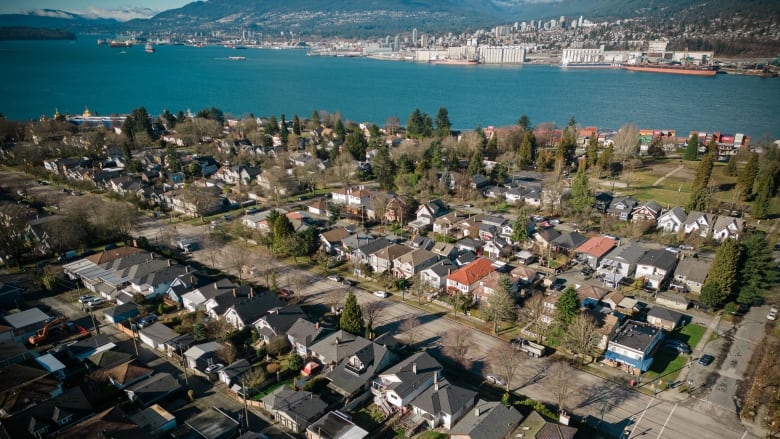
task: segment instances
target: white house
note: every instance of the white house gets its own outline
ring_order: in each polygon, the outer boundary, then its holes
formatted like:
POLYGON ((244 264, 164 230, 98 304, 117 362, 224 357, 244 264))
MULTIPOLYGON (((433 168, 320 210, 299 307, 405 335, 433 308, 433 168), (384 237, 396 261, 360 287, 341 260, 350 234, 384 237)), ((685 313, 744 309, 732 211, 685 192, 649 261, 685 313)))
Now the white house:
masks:
POLYGON ((657 224, 656 228, 668 233, 678 232, 687 218, 687 215, 682 207, 675 207, 666 211, 660 215, 657 220, 657 224))

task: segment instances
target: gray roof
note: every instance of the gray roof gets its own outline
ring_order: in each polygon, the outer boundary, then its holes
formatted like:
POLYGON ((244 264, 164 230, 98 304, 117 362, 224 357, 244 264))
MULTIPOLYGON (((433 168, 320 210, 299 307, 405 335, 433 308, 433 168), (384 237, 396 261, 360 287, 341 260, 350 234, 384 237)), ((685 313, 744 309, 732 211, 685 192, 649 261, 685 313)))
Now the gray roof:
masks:
POLYGON ((155 342, 160 344, 165 343, 172 339, 176 337, 177 335, 173 330, 161 322, 157 322, 147 327, 145 327, 139 330, 139 333, 154 340, 155 342))
POLYGON ((552 240, 551 244, 556 247, 560 247, 565 248, 571 250, 575 249, 587 241, 586 237, 577 232, 567 232, 569 233, 564 233, 552 240))
POLYGON ((308 347, 319 338, 320 334, 322 334, 323 328, 319 327, 314 323, 299 317, 287 331, 287 335, 295 340, 296 343, 302 344, 308 347))
POLYGON ((252 366, 247 359, 242 358, 242 359, 237 360, 227 366, 223 369, 219 371, 219 375, 225 374, 228 378, 232 379, 240 376, 252 369, 252 366))
POLYGON ((443 259, 437 263, 427 268, 435 273, 439 277, 445 276, 453 271, 457 271, 458 267, 454 265, 451 261, 447 259, 443 259))
POLYGON ((260 318, 259 320, 264 320, 273 330, 274 334, 266 327, 262 328, 261 332, 268 336, 281 335, 285 334, 299 318, 304 318, 307 316, 299 305, 290 305, 283 308, 273 309, 266 315, 260 318))
POLYGON ((481 400, 449 431, 453 435, 461 435, 468 436, 474 439, 503 439, 520 423, 523 418, 522 414, 512 407, 506 407, 498 401, 485 401, 481 400))
POLYGON ((703 283, 706 277, 710 267, 710 262, 694 258, 684 258, 679 262, 675 272, 675 276, 683 276, 688 281, 700 283, 703 283))
POLYGON ((342 391, 347 395, 352 395, 367 384, 379 371, 379 367, 383 365, 383 359, 389 355, 388 349, 384 346, 375 343, 371 343, 354 354, 363 365, 363 369, 357 370, 348 363, 351 357, 343 359, 327 376, 331 380, 332 384, 342 391))
POLYGON ((223 345, 215 341, 204 343, 193 346, 184 352, 184 356, 195 359, 197 359, 207 355, 218 351, 223 348, 223 345))
POLYGON ((354 354, 372 343, 369 340, 349 333, 345 331, 339 330, 328 335, 311 346, 310 350, 323 358, 324 363, 331 363, 338 364, 344 359, 354 354))
POLYGON ((630 244, 619 246, 612 250, 604 259, 628 264, 636 264, 644 255, 647 250, 638 243, 630 243, 630 244))
POLYGON ((663 307, 658 306, 654 306, 647 312, 647 317, 654 317, 661 320, 665 321, 672 322, 676 325, 684 315, 680 313, 663 307))
POLYGON ((418 388, 423 383, 428 380, 434 372, 439 373, 442 369, 442 365, 426 352, 420 352, 397 364, 380 375, 385 376, 394 376, 398 379, 387 386, 387 388, 394 390, 399 397, 404 398, 418 388))
POLYGON ((284 386, 270 394, 265 396, 262 400, 264 404, 269 410, 282 412, 294 419, 302 419, 310 423, 319 418, 325 412, 327 405, 319 396, 315 395, 310 392, 293 390, 288 387, 284 386))
POLYGON ((369 255, 384 248, 390 246, 391 242, 384 238, 380 237, 365 244, 359 247, 357 250, 358 251, 365 254, 365 255, 369 255))
POLYGON ((180 389, 181 385, 176 378, 169 374, 164 372, 159 372, 140 382, 129 387, 126 391, 133 393, 134 397, 141 401, 142 404, 147 405, 155 402, 180 389))
POLYGON ((369 433, 356 425, 346 417, 337 412, 330 411, 310 426, 308 430, 316 432, 319 437, 323 439, 362 439, 368 436, 369 433))
POLYGON ((682 207, 677 206, 661 214, 661 217, 666 216, 672 216, 677 218, 680 222, 680 223, 684 223, 685 222, 687 218, 687 214, 686 213, 682 207))
POLYGON ((435 385, 430 387, 412 401, 411 405, 435 416, 440 413, 451 415, 459 411, 463 407, 469 405, 473 402, 477 394, 475 391, 456 386, 449 383, 446 379, 443 378, 438 381, 438 390, 435 385))
POLYGON ((185 420, 185 424, 194 430, 203 437, 214 438, 226 437, 229 433, 238 429, 239 425, 238 421, 234 419, 215 407, 199 413, 185 420))
POLYGON ((16 313, 7 315, 3 317, 8 324, 15 329, 22 328, 46 321, 51 317, 36 307, 16 313))
POLYGON ((133 302, 127 302, 127 303, 103 310, 103 314, 108 317, 113 317, 133 314, 134 315, 138 315, 139 311, 138 305, 133 302))
POLYGON ((677 256, 675 253, 662 249, 654 249, 646 252, 638 262, 637 264, 651 266, 669 272, 674 268, 677 262, 677 256))

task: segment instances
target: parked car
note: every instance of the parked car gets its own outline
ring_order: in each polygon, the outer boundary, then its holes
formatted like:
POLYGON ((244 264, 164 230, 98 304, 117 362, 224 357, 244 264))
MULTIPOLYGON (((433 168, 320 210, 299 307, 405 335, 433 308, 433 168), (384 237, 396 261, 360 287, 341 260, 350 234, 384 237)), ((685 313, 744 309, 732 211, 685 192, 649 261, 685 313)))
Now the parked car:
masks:
POLYGON ((150 314, 137 320, 136 325, 137 323, 138 327, 143 328, 152 324, 156 322, 158 319, 157 315, 153 313, 150 314))
POLYGON ((340 282, 344 279, 340 276, 336 275, 330 275, 326 277, 328 278, 326 279, 336 282, 340 282))
POLYGON ((698 361, 699 364, 703 366, 707 366, 711 364, 714 361, 715 357, 709 354, 705 354, 701 356, 701 357, 698 361))
POLYGON ((101 297, 92 297, 94 298, 88 300, 84 302, 85 305, 89 307, 93 307, 101 304, 105 302, 105 299, 101 297))
POLYGON ((496 375, 489 375, 485 378, 489 383, 498 386, 506 386, 506 381, 503 377, 496 375))
POLYGON ((259 211, 258 208, 254 207, 248 207, 245 212, 248 214, 253 214, 258 212, 259 211))
POLYGON ((83 295, 78 298, 79 303, 85 304, 85 303, 90 301, 96 298, 95 296, 91 295, 83 295))
POLYGON ((683 342, 678 340, 671 339, 664 341, 663 346, 671 350, 675 350, 682 354, 690 355, 692 351, 687 344, 683 342))
POLYGON ((205 371, 207 374, 214 373, 215 373, 224 368, 224 365, 220 363, 215 363, 217 364, 212 364, 207 367, 206 367, 205 371))
POLYGON ((771 321, 775 321, 777 317, 778 312, 776 309, 772 309, 767 315, 767 319, 771 321))
POLYGON ((221 217, 226 221, 231 221, 233 219, 231 214, 225 214, 221 217))
POLYGON ((344 279, 340 282, 343 284, 347 286, 352 286, 356 285, 356 282, 350 279, 344 279))
POLYGON ((294 295, 294 293, 292 290, 284 288, 280 288, 277 290, 277 294, 282 297, 290 297, 294 295))
POLYGON ((375 291, 373 294, 378 297, 383 298, 384 298, 388 297, 388 293, 384 291, 375 291))

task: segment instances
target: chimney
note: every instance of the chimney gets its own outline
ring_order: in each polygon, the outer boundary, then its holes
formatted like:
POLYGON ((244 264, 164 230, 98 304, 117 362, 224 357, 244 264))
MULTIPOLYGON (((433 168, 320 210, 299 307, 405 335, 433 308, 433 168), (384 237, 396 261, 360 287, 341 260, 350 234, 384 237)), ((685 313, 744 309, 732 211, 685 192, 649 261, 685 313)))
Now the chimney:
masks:
POLYGON ((412 370, 413 374, 417 374, 417 365, 418 364, 414 363, 412 365, 412 370))
POLYGON ((232 291, 233 297, 237 297, 237 292, 236 288, 233 288, 232 291))
POLYGON ((249 297, 251 300, 254 296, 254 291, 253 287, 250 287, 249 296, 249 297))
POLYGON ((190 286, 194 286, 195 281, 194 280, 194 276, 190 276, 189 280, 190 286))
POLYGON ((479 417, 480 415, 480 408, 477 406, 475 406, 474 413, 475 417, 479 417))
POLYGON ((336 337, 335 342, 336 340, 336 345, 339 345, 341 343, 341 339, 340 337, 336 337))
POLYGON ((172 264, 172 261, 169 259, 168 258, 167 263, 167 264, 169 268, 172 264))
POLYGON ((320 324, 321 323, 317 322, 315 324, 315 330, 319 330, 320 328, 320 324))
POLYGON ((434 391, 437 392, 439 391, 439 381, 438 381, 436 372, 435 371, 433 375, 434 381, 434 391))

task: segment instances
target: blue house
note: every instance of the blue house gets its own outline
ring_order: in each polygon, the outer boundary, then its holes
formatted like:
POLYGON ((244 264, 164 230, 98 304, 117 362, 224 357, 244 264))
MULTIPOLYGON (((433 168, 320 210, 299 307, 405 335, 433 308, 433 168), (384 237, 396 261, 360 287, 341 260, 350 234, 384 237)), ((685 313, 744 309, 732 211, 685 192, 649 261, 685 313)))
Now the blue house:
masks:
POLYGON ((116 324, 139 315, 140 313, 138 305, 133 302, 128 302, 128 303, 105 309, 103 313, 107 321, 113 324, 116 324))
POLYGON ((654 354, 663 338, 663 331, 648 324, 631 320, 627 320, 609 341, 605 355, 605 359, 611 362, 614 366, 623 368, 632 373, 647 371, 652 363, 654 354))

